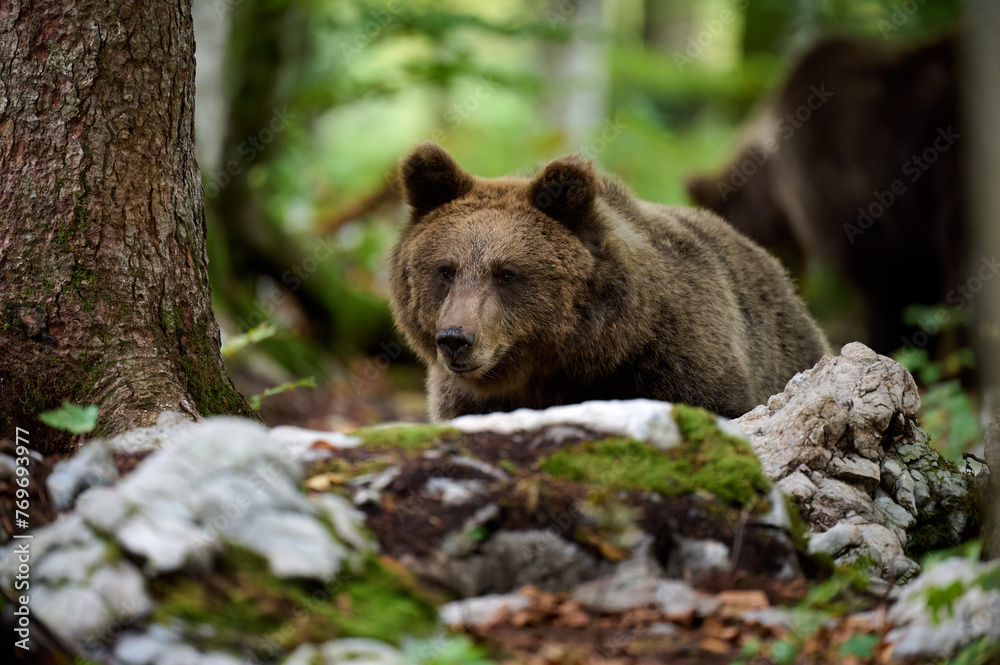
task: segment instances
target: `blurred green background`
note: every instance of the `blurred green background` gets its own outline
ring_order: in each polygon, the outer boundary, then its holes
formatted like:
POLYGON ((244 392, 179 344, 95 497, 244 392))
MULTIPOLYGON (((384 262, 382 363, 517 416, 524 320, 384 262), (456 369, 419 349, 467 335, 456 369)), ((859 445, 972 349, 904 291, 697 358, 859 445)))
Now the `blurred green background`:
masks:
MULTIPOLYGON (((339 429, 378 420, 423 418, 421 372, 392 326, 386 302, 385 258, 405 213, 391 186, 396 161, 416 142, 430 138, 443 144, 468 171, 485 176, 532 171, 546 160, 580 150, 602 168, 620 176, 642 199, 690 205, 683 184, 692 174, 721 168, 736 148, 739 128, 753 108, 781 81, 798 52, 830 33, 861 34, 876 40, 910 40, 955 26, 959 15, 958 1, 912 2, 920 11, 906 13, 898 0, 595 0, 423 2, 324 0, 195 0, 198 71, 198 150, 205 184, 213 297, 237 386, 248 393, 313 376, 318 388, 289 391, 262 401, 267 420, 339 429), (248 345, 240 335, 262 324, 248 345)), ((836 346, 850 339, 855 296, 823 266, 810 266, 799 287, 836 346)), ((959 451, 977 432, 973 405, 960 387, 950 383, 938 435, 946 446, 959 451)), ((932 388, 960 370, 964 356, 945 368, 919 356, 907 360, 932 388)))

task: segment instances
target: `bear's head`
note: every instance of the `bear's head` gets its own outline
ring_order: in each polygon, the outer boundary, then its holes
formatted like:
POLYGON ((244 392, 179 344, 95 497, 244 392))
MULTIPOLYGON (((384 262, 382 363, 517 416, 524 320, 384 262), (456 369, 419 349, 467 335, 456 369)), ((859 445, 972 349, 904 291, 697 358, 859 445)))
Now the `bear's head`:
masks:
POLYGON ((395 319, 419 357, 484 395, 502 395, 521 390, 527 380, 564 359, 587 303, 588 283, 595 266, 595 247, 600 245, 602 181, 588 160, 573 155, 549 163, 534 178, 479 178, 464 171, 441 146, 429 142, 418 145, 402 162, 398 178, 404 199, 413 209, 390 258, 391 297, 395 319))

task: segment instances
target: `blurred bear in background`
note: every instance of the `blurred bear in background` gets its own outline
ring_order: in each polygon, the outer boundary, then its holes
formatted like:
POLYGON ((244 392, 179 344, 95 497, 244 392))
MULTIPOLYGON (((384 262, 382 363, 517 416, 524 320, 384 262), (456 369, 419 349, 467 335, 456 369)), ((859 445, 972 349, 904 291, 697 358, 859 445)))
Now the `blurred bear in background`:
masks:
POLYGON ((736 228, 792 264, 819 258, 857 288, 864 303, 870 345, 884 355, 902 347, 934 345, 936 341, 904 323, 903 310, 913 304, 964 306, 966 222, 963 217, 963 181, 961 175, 962 132, 959 111, 959 42, 953 34, 906 46, 838 38, 827 39, 805 52, 784 84, 748 126, 739 152, 718 174, 691 178, 687 188, 694 202, 727 218, 736 228))

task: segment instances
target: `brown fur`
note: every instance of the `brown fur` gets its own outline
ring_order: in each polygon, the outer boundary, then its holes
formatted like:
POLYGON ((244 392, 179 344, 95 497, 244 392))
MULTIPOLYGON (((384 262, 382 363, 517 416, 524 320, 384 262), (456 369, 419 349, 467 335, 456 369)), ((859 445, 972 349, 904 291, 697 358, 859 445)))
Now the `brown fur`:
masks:
POLYGON ((595 173, 590 162, 574 155, 553 161, 535 178, 482 179, 465 173, 440 146, 427 142, 416 147, 400 168, 404 196, 414 209, 390 257, 391 300, 396 321, 414 350, 429 367, 428 388, 433 419, 526 407, 537 408, 592 399, 645 397, 700 405, 730 417, 742 414, 780 390, 792 375, 816 363, 828 347, 779 262, 712 213, 641 202, 613 178, 595 173), (473 342, 451 358, 435 342, 440 331, 457 331, 473 342), (448 367, 457 365, 468 373, 458 374, 448 367))
POLYGON ((889 353, 905 344, 904 336, 913 331, 903 323, 903 308, 913 304, 937 304, 965 277, 962 179, 960 174, 962 139, 940 154, 929 169, 914 176, 908 161, 934 144, 941 129, 950 128, 962 134, 958 108, 958 42, 948 35, 928 42, 905 46, 841 38, 825 39, 805 53, 759 118, 752 123, 749 137, 732 162, 715 175, 694 177, 687 185, 692 200, 721 215, 741 232, 787 259, 816 258, 833 267, 859 290, 865 303, 869 334, 868 343, 881 353, 889 353), (756 150, 768 140, 777 141, 778 148, 735 192, 728 189, 734 169, 748 160, 748 150, 756 150), (859 211, 876 203, 875 192, 887 191, 895 180, 906 187, 866 231, 859 233, 859 211), (804 104, 815 86, 822 86, 833 95, 797 129, 781 120, 804 104))

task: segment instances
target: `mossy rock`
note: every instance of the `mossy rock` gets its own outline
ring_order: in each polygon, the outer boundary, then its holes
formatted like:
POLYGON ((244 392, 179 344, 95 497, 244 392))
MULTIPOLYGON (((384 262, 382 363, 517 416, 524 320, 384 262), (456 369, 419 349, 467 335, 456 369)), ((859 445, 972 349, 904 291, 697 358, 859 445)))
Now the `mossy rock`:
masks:
POLYGON ((704 491, 727 503, 742 508, 758 509, 771 486, 750 446, 743 440, 722 431, 718 426, 716 416, 702 409, 679 404, 674 406, 674 416, 685 442, 666 451, 661 451, 645 443, 631 439, 613 438, 583 442, 569 446, 541 461, 541 468, 549 473, 579 482, 600 484, 613 489, 654 491, 666 495, 680 495, 704 491))
POLYGON ((665 565, 675 547, 686 541, 717 541, 737 550, 741 575, 766 576, 776 562, 790 562, 804 547, 804 539, 766 525, 757 527, 751 518, 771 511, 772 488, 748 442, 721 429, 719 417, 703 409, 674 404, 672 413, 682 440, 667 451, 645 442, 589 429, 586 425, 556 422, 525 430, 465 432, 439 425, 397 425, 357 430, 363 445, 333 452, 333 457, 314 466, 314 472, 331 474, 317 486, 336 478, 332 488, 357 500, 384 553, 397 559, 415 561, 427 581, 462 594, 512 591, 504 585, 462 586, 441 564, 490 555, 506 545, 493 543, 498 534, 546 533, 571 543, 593 561, 593 570, 628 557, 643 533, 652 535, 657 555, 665 565), (360 477, 393 468, 392 476, 360 477))
POLYGON ((220 555, 214 569, 204 576, 174 575, 152 579, 151 590, 157 602, 153 621, 176 626, 177 621, 191 628, 184 637, 198 647, 206 649, 241 649, 245 647, 291 650, 305 642, 319 642, 345 637, 366 637, 396 644, 405 636, 428 636, 438 624, 434 598, 424 593, 414 579, 388 560, 370 557, 356 571, 343 573, 336 579, 324 584, 300 580, 279 579, 272 574, 265 559, 244 548, 233 546, 220 555))

